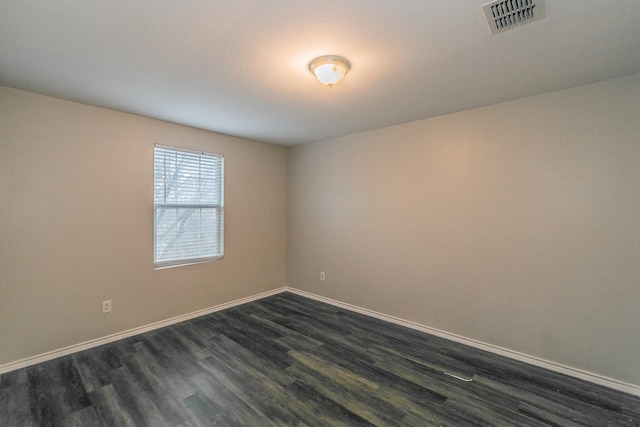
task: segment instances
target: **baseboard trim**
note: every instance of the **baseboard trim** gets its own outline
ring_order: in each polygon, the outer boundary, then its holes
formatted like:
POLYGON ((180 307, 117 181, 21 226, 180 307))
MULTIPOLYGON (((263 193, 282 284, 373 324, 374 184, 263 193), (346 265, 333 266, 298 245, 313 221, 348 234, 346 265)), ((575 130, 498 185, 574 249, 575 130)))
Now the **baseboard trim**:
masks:
POLYGON ((554 362, 469 338, 385 314, 333 299, 290 287, 286 287, 285 290, 292 293, 372 317, 433 335, 512 359, 586 381, 630 394, 640 396, 640 385, 635 385, 554 362))
POLYGON ((358 306, 290 287, 282 287, 196 311, 149 324, 48 352, 0 365, 0 374, 31 366, 82 351, 172 325, 240 305, 285 292, 289 292, 378 319, 423 332, 509 358, 603 386, 630 394, 640 396, 640 385, 632 384, 536 357, 441 330, 358 306))
POLYGON ((209 314, 281 293, 286 291, 286 287, 279 288, 210 307, 156 322, 99 338, 87 341, 51 351, 5 364, 0 365, 0 374, 31 366, 75 353, 93 348, 116 341, 134 336, 209 314))

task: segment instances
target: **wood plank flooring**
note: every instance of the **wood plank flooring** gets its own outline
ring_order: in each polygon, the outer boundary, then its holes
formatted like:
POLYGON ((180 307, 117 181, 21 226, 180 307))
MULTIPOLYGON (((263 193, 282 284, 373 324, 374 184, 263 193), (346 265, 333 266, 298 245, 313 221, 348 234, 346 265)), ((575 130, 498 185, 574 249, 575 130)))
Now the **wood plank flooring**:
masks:
POLYGON ((455 426, 478 425, 515 426, 640 426, 640 398, 618 392, 341 309, 289 293, 285 293, 0 376, 0 425, 5 426, 354 426, 455 426))

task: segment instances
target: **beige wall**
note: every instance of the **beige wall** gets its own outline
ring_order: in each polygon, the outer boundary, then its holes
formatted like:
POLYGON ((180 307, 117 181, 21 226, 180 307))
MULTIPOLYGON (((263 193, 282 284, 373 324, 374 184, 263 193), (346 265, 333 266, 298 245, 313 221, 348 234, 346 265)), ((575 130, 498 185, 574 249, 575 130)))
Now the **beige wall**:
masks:
POLYGON ((0 365, 38 354, 280 287, 286 285, 286 193, 287 153, 285 149, 126 114, 0 87, 0 365), (153 143, 212 151, 225 155, 225 258, 221 261, 154 271, 152 255, 153 241, 153 143), (113 300, 113 313, 101 315, 101 300, 113 300))
POLYGON ((289 285, 307 291, 548 360, 634 384, 640 384, 640 124, 640 75, 636 75, 294 148, 289 152, 289 285), (326 282, 319 281, 319 271, 326 271, 326 282))

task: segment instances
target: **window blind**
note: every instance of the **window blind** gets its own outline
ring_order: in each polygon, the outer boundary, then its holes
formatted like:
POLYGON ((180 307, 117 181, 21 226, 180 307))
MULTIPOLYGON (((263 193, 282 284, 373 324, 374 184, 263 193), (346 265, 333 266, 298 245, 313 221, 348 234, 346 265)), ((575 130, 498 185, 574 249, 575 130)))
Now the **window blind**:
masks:
POLYGON ((224 158, 219 155, 156 145, 154 149, 154 266, 158 268, 200 262, 223 258, 223 202, 224 158))

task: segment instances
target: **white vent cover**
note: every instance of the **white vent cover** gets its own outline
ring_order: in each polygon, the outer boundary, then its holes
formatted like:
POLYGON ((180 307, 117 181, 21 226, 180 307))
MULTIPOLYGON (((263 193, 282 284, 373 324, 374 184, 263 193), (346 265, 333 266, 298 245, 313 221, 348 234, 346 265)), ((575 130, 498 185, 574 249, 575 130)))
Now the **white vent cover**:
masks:
POLYGON ((492 34, 496 34, 533 21, 545 17, 545 5, 544 0, 498 0, 486 4, 482 6, 492 34))

